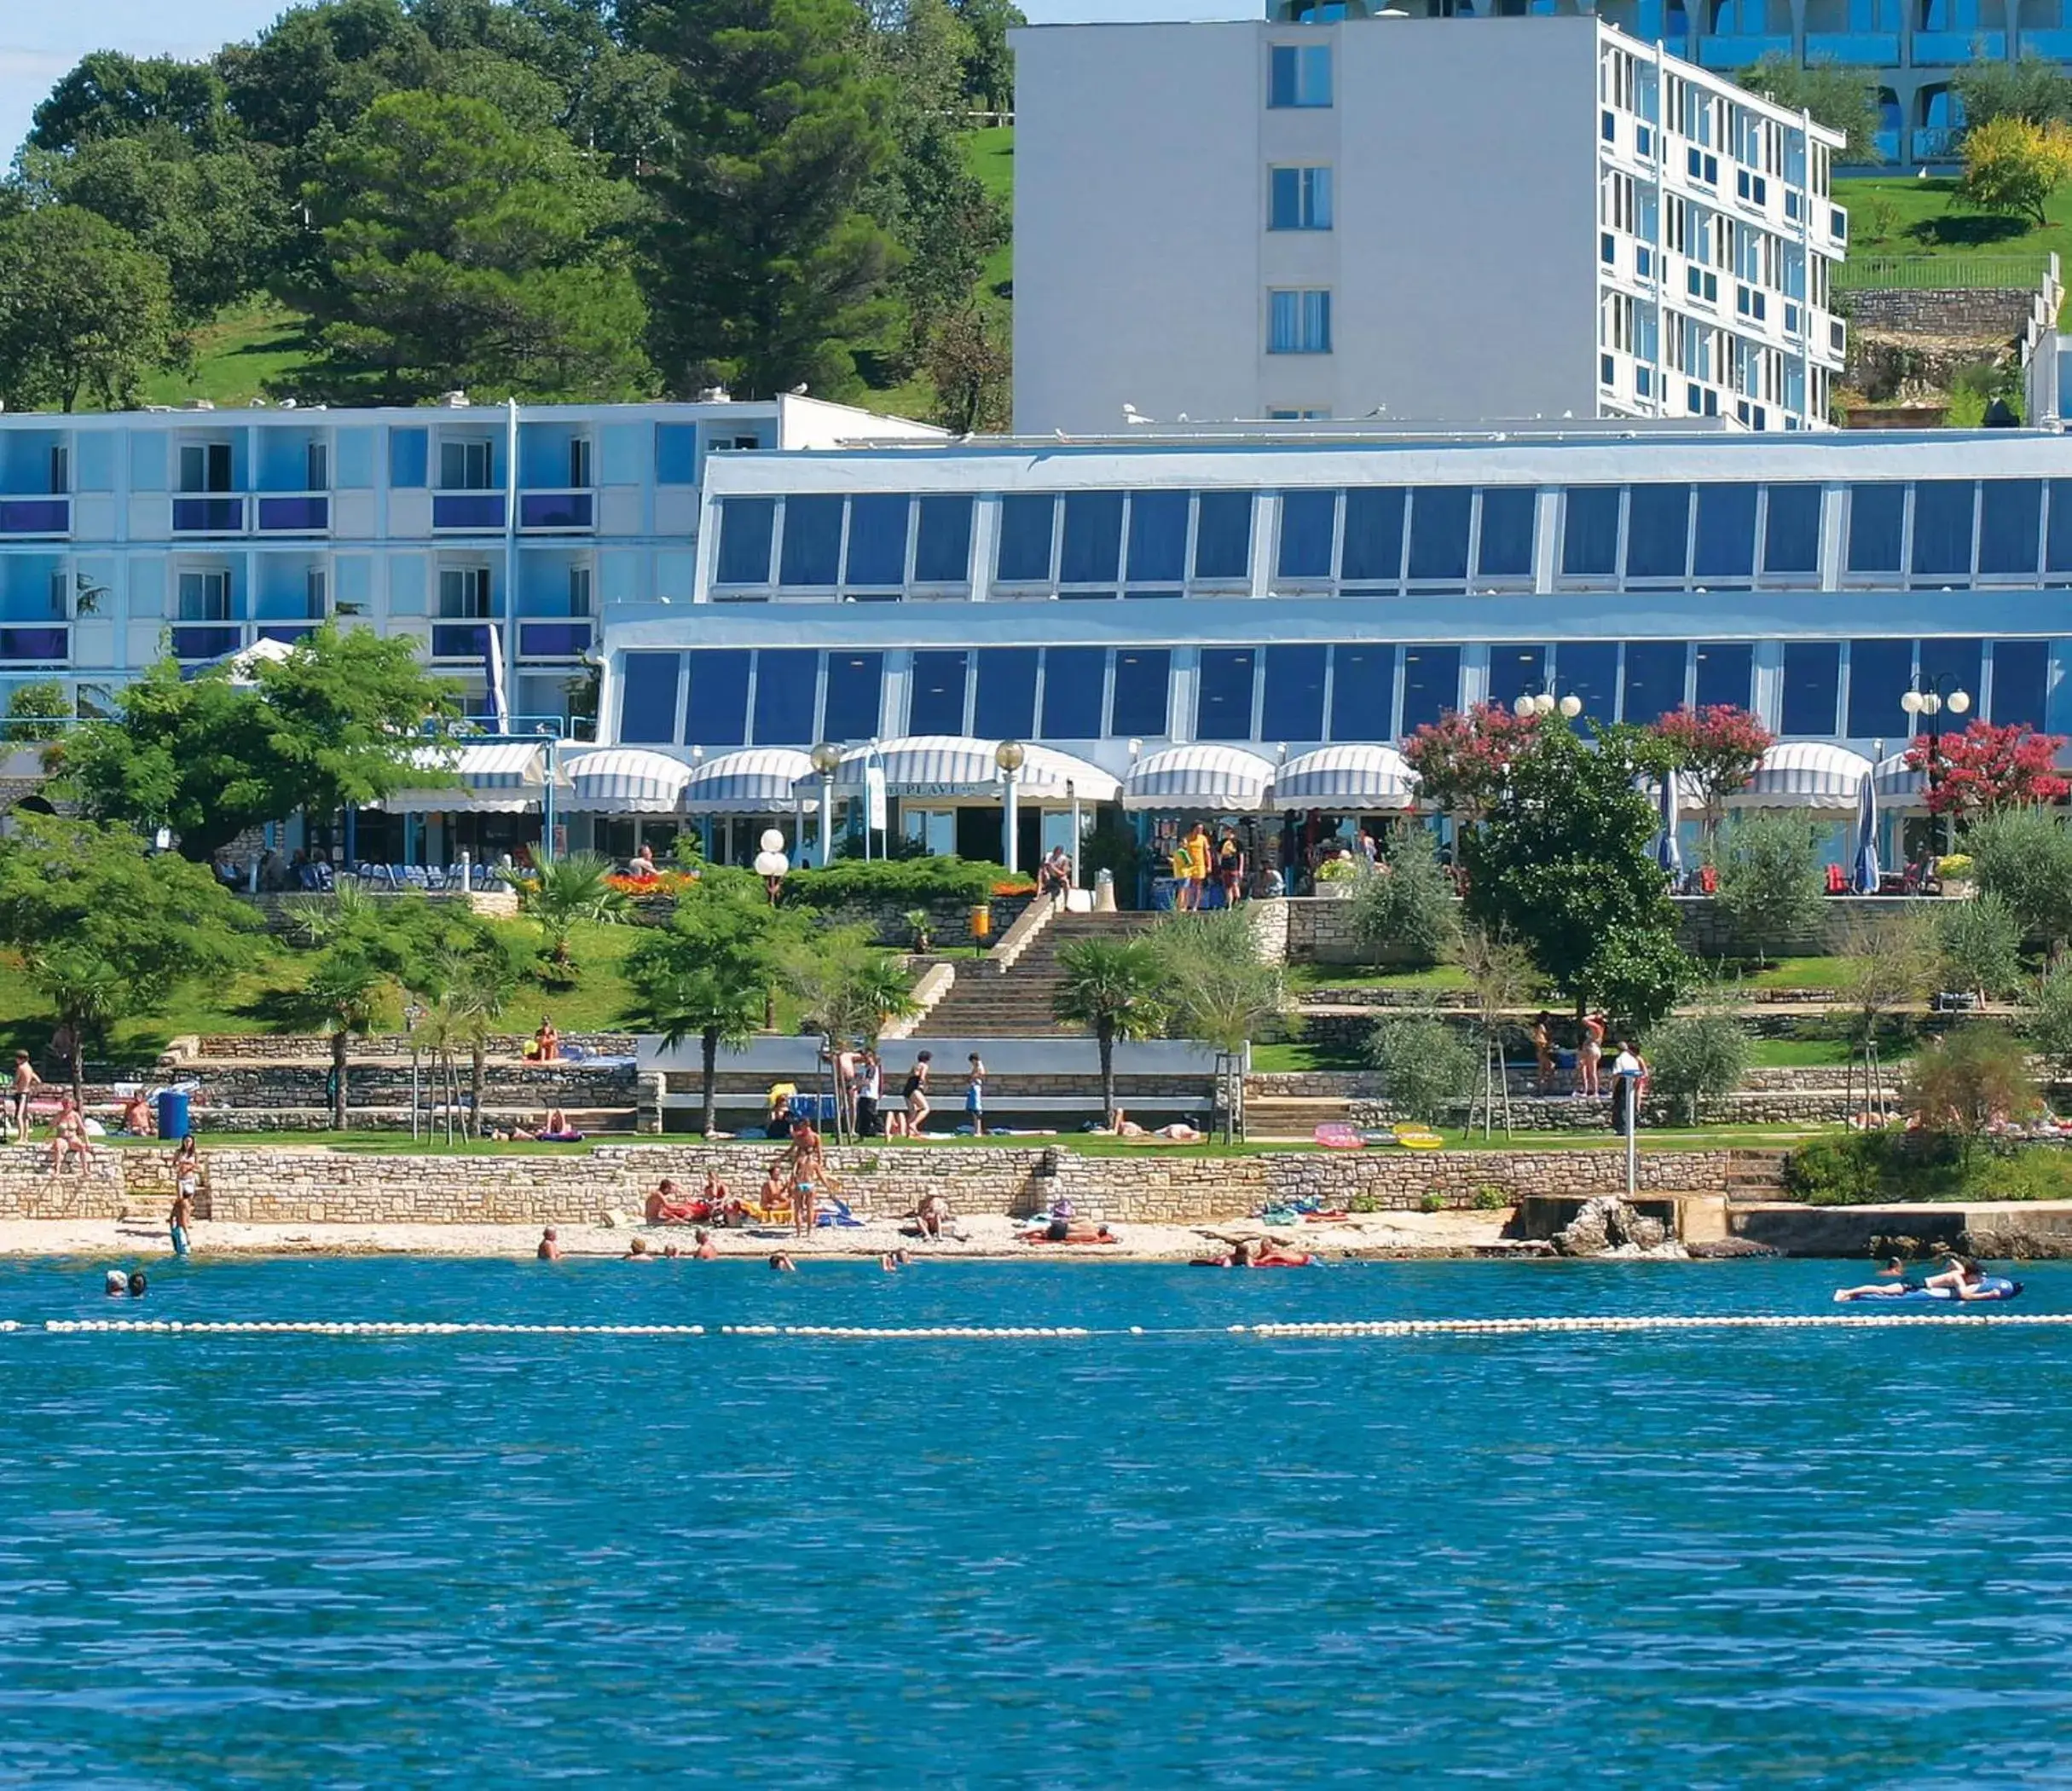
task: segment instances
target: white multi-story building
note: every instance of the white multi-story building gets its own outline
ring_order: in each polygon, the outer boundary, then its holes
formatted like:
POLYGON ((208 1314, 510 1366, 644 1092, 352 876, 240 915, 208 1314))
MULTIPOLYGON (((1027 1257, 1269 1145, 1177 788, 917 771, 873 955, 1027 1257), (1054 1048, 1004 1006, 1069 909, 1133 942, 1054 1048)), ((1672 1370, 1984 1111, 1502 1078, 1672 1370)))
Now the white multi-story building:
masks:
POLYGON ((1490 19, 1472 30, 1400 17, 1317 19, 1298 21, 1060 26, 1018 32, 1015 305, 1016 426, 1021 432, 1108 432, 1138 418, 1446 419, 1716 416, 1754 430, 1820 426, 1843 349, 1843 326, 1828 314, 1830 268, 1843 256, 1847 217, 1829 198, 1829 165, 1842 136, 1589 17, 1490 19))

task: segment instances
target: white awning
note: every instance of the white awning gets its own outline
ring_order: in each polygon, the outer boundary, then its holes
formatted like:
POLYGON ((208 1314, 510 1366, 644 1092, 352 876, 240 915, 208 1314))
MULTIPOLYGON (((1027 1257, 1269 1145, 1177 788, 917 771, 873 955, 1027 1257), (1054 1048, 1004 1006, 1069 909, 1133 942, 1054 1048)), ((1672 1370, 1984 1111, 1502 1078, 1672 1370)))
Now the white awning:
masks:
POLYGON ((1889 812, 1926 812, 1926 778, 1924 771, 1908 766, 1905 752, 1901 752, 1878 761, 1873 771, 1873 784, 1879 806, 1889 812))
POLYGON ((1123 783, 1122 806, 1133 810, 1184 809, 1221 813, 1256 811, 1265 806, 1266 792, 1274 777, 1275 766, 1265 758, 1231 746, 1198 742, 1166 748, 1143 760, 1123 783))
MULTIPOLYGON (((836 791, 852 794, 864 789, 865 769, 873 765, 883 766, 888 795, 912 799, 999 799, 1004 782, 994 756, 998 742, 971 737, 923 736, 900 737, 846 750, 834 776, 836 791)), ((1075 794, 1085 803, 1112 802, 1121 791, 1118 779, 1096 765, 1048 747, 1024 742, 1024 760, 1016 776, 1017 796, 1022 801, 1065 803, 1075 794)), ((797 794, 817 795, 819 779, 809 766, 797 794)))
POLYGON ((528 812, 541 806, 545 779, 546 748, 526 741, 422 748, 413 756, 426 768, 449 768, 456 781, 441 786, 398 790, 372 805, 393 813, 489 812, 513 813, 528 812))
POLYGON ((673 814, 678 812, 681 793, 692 775, 691 766, 662 753, 636 748, 617 748, 588 753, 565 763, 572 793, 565 801, 570 810, 618 814, 673 814))
POLYGON ((728 813, 770 814, 792 812, 796 800, 794 786, 812 770, 807 753, 790 748, 760 748, 728 753, 693 770, 681 790, 680 803, 684 812, 695 815, 728 813))
POLYGON ((1398 751, 1389 746, 1370 743, 1344 743, 1322 747, 1286 762, 1274 774, 1270 802, 1275 808, 1341 807, 1364 810, 1409 808, 1415 802, 1417 777, 1398 751))
POLYGON ((1790 742, 1771 747, 1748 786, 1726 799, 1728 806, 1738 809, 1779 809, 1802 808, 1854 810, 1858 803, 1862 778, 1872 770, 1870 761, 1858 754, 1826 742, 1790 742))

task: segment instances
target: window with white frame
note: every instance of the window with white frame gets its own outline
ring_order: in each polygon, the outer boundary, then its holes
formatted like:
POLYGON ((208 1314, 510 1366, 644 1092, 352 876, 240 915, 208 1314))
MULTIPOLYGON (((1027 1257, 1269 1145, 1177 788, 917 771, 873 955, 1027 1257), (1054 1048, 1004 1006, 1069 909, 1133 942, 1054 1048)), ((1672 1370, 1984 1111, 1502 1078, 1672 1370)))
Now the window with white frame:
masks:
POLYGON ((191 569, 180 571, 177 589, 178 619, 184 621, 223 621, 231 618, 231 580, 228 569, 191 569))
POLYGON ((1637 212, 1635 180, 1630 175, 1612 171, 1606 174, 1600 182, 1600 222, 1631 234, 1635 229, 1637 212))
POLYGON ((588 488, 592 483, 592 446, 589 437, 579 435, 571 438, 569 444, 569 485, 573 488, 580 489, 588 488))
POLYGON ((592 571, 587 565, 570 566, 569 572, 569 614, 572 616, 587 616, 592 614, 592 571))
POLYGON ((444 440, 441 444, 440 464, 440 488, 446 490, 485 490, 492 488, 493 454, 491 442, 486 439, 444 440))
POLYGON ((468 620, 487 619, 491 613, 491 570, 487 565, 446 566, 440 571, 439 613, 443 618, 468 620))
POLYGON ((1274 44, 1270 49, 1269 107, 1274 108, 1327 108, 1332 105, 1331 47, 1327 43, 1274 44))
POLYGON ((179 452, 179 490, 183 493, 227 493, 233 489, 233 451, 228 442, 189 442, 182 444, 179 452))
POLYGON ((1333 227, 1333 170, 1328 165, 1276 166, 1270 170, 1268 228, 1276 231, 1329 231, 1333 227))
POLYGON ((1269 292, 1268 351, 1273 354, 1324 354, 1331 351, 1331 293, 1328 288, 1270 289, 1269 292))
POLYGON ((307 570, 305 584, 306 598, 305 613, 309 619, 321 621, 328 614, 328 572, 324 567, 311 567, 307 570))
POLYGON ((305 490, 315 492, 327 491, 330 488, 328 442, 313 440, 305 445, 305 490))

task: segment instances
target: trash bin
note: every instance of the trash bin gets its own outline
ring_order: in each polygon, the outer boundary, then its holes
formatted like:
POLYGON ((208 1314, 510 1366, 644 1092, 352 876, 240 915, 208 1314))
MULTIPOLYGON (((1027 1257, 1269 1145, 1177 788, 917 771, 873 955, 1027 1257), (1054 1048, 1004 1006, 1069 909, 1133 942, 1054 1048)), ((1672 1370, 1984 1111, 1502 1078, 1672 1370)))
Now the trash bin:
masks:
POLYGON ((184 1091, 168 1089, 160 1091, 157 1097, 157 1115, 159 1135, 167 1140, 182 1139, 189 1135, 191 1129, 189 1095, 184 1091))

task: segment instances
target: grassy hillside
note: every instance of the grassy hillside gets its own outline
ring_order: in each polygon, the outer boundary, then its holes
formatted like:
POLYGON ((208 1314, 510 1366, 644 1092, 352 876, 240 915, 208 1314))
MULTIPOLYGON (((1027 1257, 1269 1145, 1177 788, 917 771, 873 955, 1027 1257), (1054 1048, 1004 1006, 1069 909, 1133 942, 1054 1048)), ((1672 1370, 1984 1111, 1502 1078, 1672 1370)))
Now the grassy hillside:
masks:
MULTIPOLYGON (((1878 176, 1835 182, 1834 195, 1850 211, 1850 262, 1859 264, 1895 257, 2014 264, 2009 270, 2023 281, 2040 278, 2050 253, 2057 252, 2068 269, 2072 269, 2072 187, 2058 190, 2045 205, 2048 222, 2040 228, 2020 219, 1978 214, 1952 206, 1956 181, 1949 176, 1925 179, 1878 176)), ((1847 270, 1839 284, 1849 284, 1847 270)))

